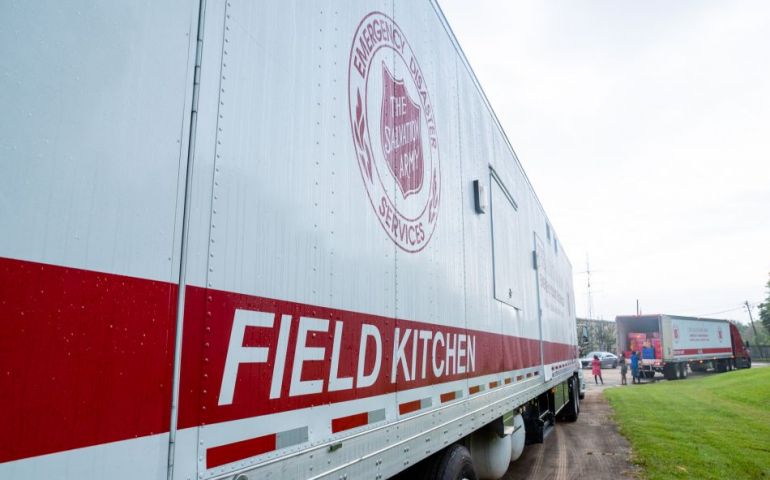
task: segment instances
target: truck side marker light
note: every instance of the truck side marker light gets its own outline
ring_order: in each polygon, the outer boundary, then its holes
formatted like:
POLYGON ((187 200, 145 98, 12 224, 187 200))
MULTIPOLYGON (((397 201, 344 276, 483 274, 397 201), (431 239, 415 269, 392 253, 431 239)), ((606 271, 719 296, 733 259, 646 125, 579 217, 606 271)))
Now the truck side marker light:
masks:
POLYGON ((500 383, 499 381, 494 381, 489 383, 489 388, 492 389, 498 387, 500 383))
POLYGON ((507 385, 511 383, 512 383, 512 378, 508 377, 506 379, 505 377, 504 383, 507 385))
POLYGON ((380 409, 374 411, 361 413, 333 419, 331 423, 332 433, 336 433, 385 420, 385 409, 380 409))
POLYGON ((308 441, 308 427, 303 427, 236 442, 206 449, 206 468, 211 469, 219 466, 238 461, 258 455, 303 443, 308 441))
POLYGON ((473 386, 469 388, 469 395, 473 395, 482 391, 485 390, 485 385, 482 384, 482 385, 473 386))
POLYGON ((399 414, 403 415, 417 411, 423 409, 428 408, 432 406, 432 399, 429 397, 399 404, 399 414))
POLYGON ((441 403, 448 403, 446 402, 452 401, 456 399, 462 398, 464 392, 460 391, 454 391, 452 392, 448 392, 440 395, 440 399, 441 403))
POLYGON ((524 379, 524 375, 517 375, 516 380, 516 381, 520 381, 524 379))

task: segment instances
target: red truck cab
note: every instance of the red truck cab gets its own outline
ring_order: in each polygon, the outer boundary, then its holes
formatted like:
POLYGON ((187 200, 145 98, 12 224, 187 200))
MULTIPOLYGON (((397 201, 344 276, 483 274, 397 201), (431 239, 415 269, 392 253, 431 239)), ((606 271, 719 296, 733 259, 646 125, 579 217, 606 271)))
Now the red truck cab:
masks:
POLYGON ((739 368, 751 368, 751 357, 750 350, 743 340, 738 329, 734 323, 730 322, 730 330, 732 341, 733 355, 735 366, 739 368))

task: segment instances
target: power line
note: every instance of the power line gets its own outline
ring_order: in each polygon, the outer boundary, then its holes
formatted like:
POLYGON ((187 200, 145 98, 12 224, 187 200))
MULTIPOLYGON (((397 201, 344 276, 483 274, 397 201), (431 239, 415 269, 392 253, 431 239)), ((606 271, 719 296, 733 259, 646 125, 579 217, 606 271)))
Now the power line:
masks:
POLYGON ((755 306, 754 302, 747 302, 733 308, 728 309, 715 312, 706 313, 694 315, 692 316, 701 317, 706 317, 712 315, 716 315, 735 311, 740 310, 747 308, 747 304, 751 305, 752 307, 755 306))
POLYGON ((731 312, 745 308, 744 305, 740 305, 740 306, 726 310, 719 311, 694 315, 694 316, 699 317, 706 317, 711 315, 715 315, 725 313, 731 312))

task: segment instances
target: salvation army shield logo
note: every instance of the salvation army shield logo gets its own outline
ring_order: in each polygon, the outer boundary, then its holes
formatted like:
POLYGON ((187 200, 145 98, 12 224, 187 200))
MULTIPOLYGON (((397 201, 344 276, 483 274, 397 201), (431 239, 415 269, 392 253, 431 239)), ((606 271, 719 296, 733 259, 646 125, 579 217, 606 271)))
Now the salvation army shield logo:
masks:
POLYGON ((420 108, 410 97, 403 80, 396 80, 390 73, 384 62, 382 66, 383 78, 382 111, 380 127, 381 139, 385 161, 398 186, 403 197, 420 191, 423 184, 423 154, 421 134, 420 108))
POLYGON ((372 12, 361 21, 355 33, 350 51, 348 93, 350 119, 356 158, 365 188, 374 212, 383 228, 396 245, 408 252, 418 252, 428 245, 437 224, 440 195, 440 180, 438 138, 433 106, 426 81, 417 59, 400 27, 388 16, 379 12, 372 12))

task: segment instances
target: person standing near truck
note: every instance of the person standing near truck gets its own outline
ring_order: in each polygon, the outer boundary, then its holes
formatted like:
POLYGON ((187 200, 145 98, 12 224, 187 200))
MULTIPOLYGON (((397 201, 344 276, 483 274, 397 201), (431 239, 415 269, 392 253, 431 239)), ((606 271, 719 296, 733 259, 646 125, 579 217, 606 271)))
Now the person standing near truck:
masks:
POLYGON ((641 383, 639 380, 639 365, 637 353, 636 351, 632 351, 631 356, 631 365, 632 379, 632 383, 641 383))
POLYGON ((621 381, 621 385, 627 385, 627 381, 626 377, 628 368, 625 356, 625 354, 621 352, 619 361, 620 367, 621 381))
POLYGON ((598 355, 594 355, 592 362, 592 374, 594 375, 595 383, 598 384, 600 380, 603 386, 603 382, 601 368, 601 362, 598 357, 598 355))

